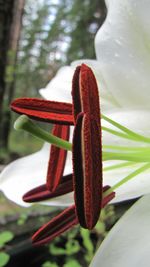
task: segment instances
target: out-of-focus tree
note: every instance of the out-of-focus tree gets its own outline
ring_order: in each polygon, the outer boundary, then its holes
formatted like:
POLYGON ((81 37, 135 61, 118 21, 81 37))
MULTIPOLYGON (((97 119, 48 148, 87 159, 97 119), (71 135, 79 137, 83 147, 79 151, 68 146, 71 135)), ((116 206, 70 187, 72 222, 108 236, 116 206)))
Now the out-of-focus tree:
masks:
POLYGON ((18 61, 17 82, 17 91, 18 95, 28 95, 32 96, 37 94, 39 88, 47 83, 55 74, 58 68, 62 65, 64 54, 62 50, 62 45, 65 41, 64 38, 64 30, 62 26, 61 27, 61 22, 64 18, 64 14, 66 7, 65 1, 61 1, 56 4, 53 3, 53 1, 37 1, 35 6, 30 0, 26 2, 25 10, 25 14, 23 24, 23 28, 20 48, 18 61))
POLYGON ((18 61, 17 82, 17 96, 34 96, 38 93, 38 89, 46 85, 49 80, 54 76, 59 67, 63 65, 68 64, 73 60, 85 58, 95 58, 94 47, 94 42, 93 42, 96 32, 104 20, 106 13, 106 8, 103 0, 85 0, 81 1, 77 0, 63 0, 65 1, 57 0, 58 1, 50 0, 36 1, 36 7, 32 0, 26 0, 25 13, 18 61))
POLYGON ((15 70, 17 55, 18 45, 21 27, 22 16, 25 0, 1 0, 0 3, 0 149, 7 149, 9 129, 10 125, 10 114, 9 105, 14 93, 15 77, 15 70))
POLYGON ((97 31, 103 23, 106 16, 106 7, 104 1, 105 0, 84 0, 82 1, 78 0, 74 0, 73 3, 72 7, 68 15, 68 19, 70 22, 71 27, 70 28, 69 35, 71 40, 70 45, 67 52, 67 61, 70 62, 76 59, 89 58, 93 59, 94 57, 95 59, 94 42, 94 38, 97 31))

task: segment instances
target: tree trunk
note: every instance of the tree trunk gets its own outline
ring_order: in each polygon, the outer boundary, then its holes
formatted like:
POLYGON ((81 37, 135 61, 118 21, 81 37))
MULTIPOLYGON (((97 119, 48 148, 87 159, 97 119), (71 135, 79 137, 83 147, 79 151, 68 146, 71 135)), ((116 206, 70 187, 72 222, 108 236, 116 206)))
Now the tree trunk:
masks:
MULTIPOLYGON (((9 42, 10 26, 12 22, 12 16, 13 0, 0 0, 0 133, 2 129, 2 114, 3 104, 4 94, 6 86, 5 79, 5 74, 7 58, 7 53, 9 45, 8 46, 9 42)), ((0 141, 1 143, 1 139, 0 141)))
POLYGON ((12 99, 14 93, 15 79, 15 71, 17 56, 18 44, 20 35, 22 20, 23 11, 25 0, 0 0, 0 21, 1 25, 0 32, 0 45, 2 61, 0 68, 1 69, 0 86, 0 148, 6 150, 8 146, 8 139, 10 127, 11 115, 9 105, 12 99))

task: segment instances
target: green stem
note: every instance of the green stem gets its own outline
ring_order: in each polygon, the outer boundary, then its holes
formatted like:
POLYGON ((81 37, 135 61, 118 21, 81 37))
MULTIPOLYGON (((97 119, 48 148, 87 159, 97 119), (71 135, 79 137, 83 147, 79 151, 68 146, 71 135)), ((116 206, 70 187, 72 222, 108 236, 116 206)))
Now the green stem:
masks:
POLYGON ((128 135, 117 131, 109 128, 107 127, 102 126, 102 130, 110 133, 116 136, 120 136, 119 137, 131 140, 139 142, 140 141, 142 141, 137 139, 136 139, 131 136, 128 135))
POLYGON ((142 151, 140 152, 145 151, 149 151, 150 153, 150 146, 146 147, 137 147, 129 146, 131 147, 125 146, 121 146, 117 145, 119 146, 115 145, 103 145, 104 150, 105 149, 116 150, 120 150, 122 151, 123 149, 123 153, 125 151, 129 152, 132 151, 130 152, 137 151, 139 152, 142 151))
POLYGON ((148 143, 150 143, 150 138, 144 136, 136 133, 135 132, 130 130, 127 128, 116 122, 104 115, 101 115, 102 118, 111 124, 124 132, 132 138, 132 140, 138 141, 142 141, 148 143))
POLYGON ((103 152, 103 161, 112 160, 122 160, 136 162, 150 162, 150 153, 145 152, 141 153, 125 153, 109 152, 103 152))
POLYGON ((26 115, 21 115, 16 121, 14 125, 14 128, 17 130, 24 130, 30 133, 34 136, 40 139, 56 146, 70 151, 72 150, 72 144, 67 141, 64 140, 49 133, 48 133, 32 122, 26 115))
POLYGON ((138 164, 135 162, 122 162, 124 163, 115 164, 111 166, 105 167, 104 166, 103 171, 111 171, 111 170, 120 168, 125 167, 132 165, 138 164))
MULTIPOLYGON (((21 115, 16 121, 14 127, 18 130, 22 129, 41 139, 58 147, 68 150, 72 151, 72 144, 67 141, 64 140, 49 133, 48 133, 32 122, 26 115, 21 115)), ((138 153, 134 152, 127 153, 109 152, 103 151, 103 159, 104 161, 109 160, 122 160, 134 162, 150 162, 150 155, 149 150, 140 150, 142 151, 138 151, 138 153)))
POLYGON ((104 193, 103 196, 104 197, 108 196, 109 194, 113 192, 118 188, 133 178, 143 172, 150 168, 150 163, 146 163, 148 164, 143 164, 145 165, 141 167, 136 170, 135 171, 131 173, 120 181, 113 186, 104 193))

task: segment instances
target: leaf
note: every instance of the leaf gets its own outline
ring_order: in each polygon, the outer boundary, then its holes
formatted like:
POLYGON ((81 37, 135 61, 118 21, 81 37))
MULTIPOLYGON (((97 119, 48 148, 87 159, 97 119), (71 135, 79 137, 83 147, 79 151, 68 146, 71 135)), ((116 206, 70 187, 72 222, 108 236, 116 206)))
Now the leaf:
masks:
POLYGON ((70 240, 72 239, 68 240, 65 246, 65 248, 62 248, 58 247, 52 243, 50 246, 49 250, 52 255, 69 255, 67 256, 75 254, 79 251, 80 251, 80 246, 77 240, 70 240))
POLYGON ((0 252, 0 267, 1 267, 5 266, 8 262, 10 258, 11 257, 7 254, 3 252, 0 252))
POLYGON ((67 255, 71 255, 77 253, 79 250, 80 252, 80 246, 77 240, 73 240, 72 239, 68 240, 68 241, 66 245, 66 253, 67 255))
POLYGON ((84 247, 86 248, 87 252, 87 254, 85 254, 85 260, 88 262, 90 262, 93 256, 94 247, 93 246, 92 242, 90 238, 90 232, 88 230, 81 228, 80 231, 83 241, 84 247))
POLYGON ((59 266, 55 263, 51 263, 53 262, 46 261, 46 263, 45 261, 43 265, 42 263, 42 267, 57 267, 59 266))
POLYGON ((81 266, 78 262, 77 260, 71 259, 70 260, 66 260, 68 261, 62 266, 65 267, 81 267, 81 266))
POLYGON ((18 225, 22 225, 25 224, 26 221, 28 217, 28 215, 24 213, 23 212, 20 216, 20 217, 17 222, 18 225))
POLYGON ((6 243, 10 241, 14 238, 14 234, 12 232, 8 231, 2 231, 4 232, 0 233, 0 246, 2 246, 6 243))

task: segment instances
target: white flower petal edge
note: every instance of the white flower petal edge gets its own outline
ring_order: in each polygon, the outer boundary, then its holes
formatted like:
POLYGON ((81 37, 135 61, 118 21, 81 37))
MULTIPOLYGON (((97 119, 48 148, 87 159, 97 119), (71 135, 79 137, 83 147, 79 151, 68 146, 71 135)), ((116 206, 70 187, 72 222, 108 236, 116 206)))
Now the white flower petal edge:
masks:
POLYGON ((66 66, 59 69, 55 77, 48 83, 46 87, 39 90, 39 92, 41 95, 43 97, 48 100, 50 100, 62 102, 72 103, 71 89, 72 85, 72 79, 74 71, 74 68, 70 66, 66 66))
POLYGON ((95 39, 95 46, 97 59, 100 63, 102 75, 105 82, 103 89, 110 90, 114 98, 122 107, 140 107, 149 109, 150 97, 149 89, 150 81, 150 39, 150 22, 149 18, 150 2, 149 0, 139 1, 141 0, 107 0, 106 2, 108 9, 107 17, 103 25, 98 32, 95 39))
MULTIPOLYGON (((49 144, 45 143, 41 150, 28 156, 18 159, 10 164, 1 172, 0 177, 0 190, 5 194, 7 198, 19 205, 24 206, 29 206, 30 204, 23 202, 22 197, 26 192, 46 182, 47 169, 49 156, 50 146, 49 144)), ((67 206, 73 202, 73 198, 72 194, 68 194, 45 202, 44 204, 55 206, 67 206)), ((64 172, 66 175, 70 173, 72 169, 71 162, 71 153, 68 153, 67 160, 70 164, 66 167, 64 172)))
POLYGON ((99 248, 92 261, 90 267, 96 267, 100 266, 106 267, 110 266, 111 267, 139 267, 143 266, 145 267, 149 267, 150 259, 150 236, 149 232, 150 220, 150 195, 148 195, 143 197, 134 204, 116 224, 109 233, 99 248))
POLYGON ((18 159, 11 163, 1 172, 0 177, 0 189, 9 199, 18 204, 24 206, 30 206, 21 200, 24 193, 33 188, 42 184, 44 179, 46 176, 47 167, 49 154, 49 145, 45 143, 41 150, 28 156, 18 159))

